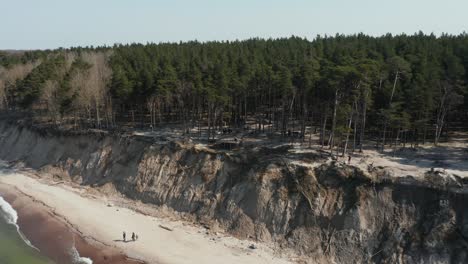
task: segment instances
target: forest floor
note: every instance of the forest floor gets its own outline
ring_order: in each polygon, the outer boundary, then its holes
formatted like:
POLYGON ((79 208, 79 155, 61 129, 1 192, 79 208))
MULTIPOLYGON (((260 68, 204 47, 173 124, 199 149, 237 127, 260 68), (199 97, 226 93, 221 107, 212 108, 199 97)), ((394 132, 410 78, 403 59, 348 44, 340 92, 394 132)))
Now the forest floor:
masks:
MULTIPOLYGON (((459 133, 452 133, 450 141, 441 143, 436 146, 431 143, 420 145, 416 148, 398 146, 395 148, 386 147, 383 151, 375 147, 375 142, 366 143, 362 152, 357 151, 351 152, 342 158, 341 154, 333 158, 341 162, 348 163, 349 156, 351 156, 351 160, 350 164, 360 168, 366 172, 370 166, 383 169, 391 176, 396 177, 403 177, 407 176, 418 177, 423 177, 427 172, 432 170, 439 171, 446 175, 451 175, 458 176, 462 178, 468 177, 468 133, 459 133)), ((299 153, 303 153, 320 150, 324 152, 330 153, 327 147, 322 150, 321 146, 312 145, 312 148, 305 148, 297 143, 293 151, 299 153)))
POLYGON ((350 154, 352 164, 366 171, 371 166, 385 169, 389 175, 396 177, 404 177, 409 175, 415 177, 422 177, 431 169, 458 176, 463 178, 468 176, 468 133, 456 132, 451 134, 448 142, 442 142, 436 146, 431 143, 414 147, 400 145, 395 148, 386 146, 385 150, 377 149, 374 142, 368 142, 364 144, 363 152, 356 151, 350 152, 343 157, 341 155, 341 150, 337 154, 335 149, 332 156, 327 146, 323 148, 319 145, 319 134, 306 135, 302 143, 302 139, 291 137, 282 137, 281 134, 256 133, 254 129, 244 130, 235 130, 226 134, 218 132, 214 135, 215 140, 207 141, 207 127, 202 127, 201 129, 195 128, 191 130, 189 136, 183 135, 182 129, 168 127, 152 131, 145 131, 133 132, 133 135, 157 138, 168 140, 187 139, 201 148, 211 148, 220 151, 229 151, 259 147, 276 148, 283 146, 289 146, 288 154, 285 158, 298 161, 308 154, 317 154, 321 156, 347 163, 350 154))
POLYGON ((351 163, 363 168, 371 163, 374 167, 382 167, 393 176, 398 177, 402 177, 410 175, 414 177, 423 177, 427 171, 434 170, 438 170, 448 174, 455 175, 463 178, 468 176, 468 134, 455 133, 449 142, 441 143, 436 147, 432 144, 428 144, 414 148, 408 148, 397 147, 397 150, 389 148, 384 151, 379 151, 375 149, 368 149, 360 153, 352 154, 356 157, 351 163))
MULTIPOLYGON (((447 142, 442 142, 436 146, 432 143, 421 144, 417 147, 399 145, 395 148, 386 146, 384 150, 376 148, 376 141, 365 142, 363 146, 363 152, 352 151, 352 146, 348 146, 349 152, 342 158, 342 150, 334 150, 332 154, 326 145, 323 149, 320 145, 319 132, 305 135, 304 139, 298 137, 298 126, 293 127, 290 136, 285 136, 278 132, 274 132, 273 126, 264 126, 262 132, 258 132, 258 127, 254 121, 250 121, 242 128, 227 129, 223 132, 218 130, 214 131, 208 142, 208 126, 190 128, 188 135, 181 124, 175 124, 154 127, 154 130, 148 129, 137 129, 128 127, 122 135, 126 136, 141 137, 157 143, 162 143, 172 141, 184 142, 189 144, 193 144, 200 149, 222 152, 235 152, 249 151, 256 148, 274 149, 284 147, 287 151, 285 158, 291 161, 305 163, 310 162, 309 155, 318 155, 323 158, 347 163, 350 154, 352 164, 366 171, 371 166, 385 169, 389 175, 396 177, 404 177, 409 175, 415 177, 421 177, 431 170, 441 171, 446 174, 456 175, 463 178, 468 176, 468 132, 454 132, 450 134, 447 142)), ((92 129, 87 131, 105 134, 105 130, 92 129)), ((313 131, 308 126, 305 131, 313 131)))
MULTIPOLYGON (((248 149, 254 147, 265 147, 274 149, 283 146, 288 146, 289 148, 286 158, 291 161, 304 163, 308 163, 307 154, 317 154, 328 159, 348 163, 349 156, 351 156, 351 164, 367 171, 369 166, 384 169, 390 176, 397 177, 411 176, 416 178, 423 177, 428 171, 433 170, 439 171, 446 175, 454 175, 463 178, 468 178, 468 133, 463 133, 457 132, 452 134, 448 142, 443 142, 436 146, 430 143, 413 148, 409 146, 386 147, 385 150, 377 149, 374 141, 364 145, 363 152, 356 151, 350 152, 342 158, 340 150, 336 156, 336 151, 333 151, 334 156, 330 155, 330 151, 327 147, 321 148, 317 134, 312 135, 312 143, 309 147, 308 138, 303 143, 298 139, 290 139, 285 141, 281 136, 273 137, 269 137, 264 134, 253 134, 238 133, 228 136, 220 136, 210 144, 206 141, 198 140, 198 136, 190 137, 190 141, 196 144, 198 148, 212 148, 218 151, 223 151, 223 147, 218 147, 221 142, 232 144, 224 146, 224 151, 233 151, 229 148, 234 144, 234 149, 237 150, 244 148, 248 149)), ((159 132, 153 132, 144 135, 148 136, 161 135, 159 132)), ((170 138, 175 139, 174 134, 170 134, 170 138)))

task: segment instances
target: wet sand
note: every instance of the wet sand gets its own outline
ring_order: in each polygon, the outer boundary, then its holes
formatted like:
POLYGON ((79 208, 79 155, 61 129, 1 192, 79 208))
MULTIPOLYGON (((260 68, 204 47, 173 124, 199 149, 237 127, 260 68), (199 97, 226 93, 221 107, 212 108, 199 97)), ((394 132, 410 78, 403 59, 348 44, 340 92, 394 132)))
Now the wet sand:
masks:
POLYGON ((70 224, 66 222, 50 208, 13 188, 8 189, 0 186, 0 193, 5 200, 12 205, 18 214, 18 224, 21 231, 35 247, 40 250, 42 254, 59 264, 64 263, 64 264, 73 263, 73 258, 78 257, 73 255, 73 248, 76 248, 80 257, 84 257, 92 259, 94 264, 129 264, 144 263, 139 261, 129 259, 122 253, 112 247, 103 245, 98 242, 92 243, 83 238, 70 224))

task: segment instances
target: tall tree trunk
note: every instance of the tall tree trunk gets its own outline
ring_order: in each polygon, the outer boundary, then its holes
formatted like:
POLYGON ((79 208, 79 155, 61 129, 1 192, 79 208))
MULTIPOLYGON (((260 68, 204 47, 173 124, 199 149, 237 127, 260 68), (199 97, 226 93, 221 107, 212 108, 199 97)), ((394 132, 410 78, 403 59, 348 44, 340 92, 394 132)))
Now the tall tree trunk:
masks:
MULTIPOLYGON (((390 99, 389 104, 390 109, 392 104, 393 98, 395 91, 397 82, 399 75, 399 71, 397 70, 395 77, 394 82, 390 99)), ((383 151, 385 146, 386 140, 386 134, 388 119, 389 118, 385 117, 383 133, 382 142, 382 149, 383 151)))
POLYGON ((97 101, 96 102, 96 114, 97 124, 97 128, 99 128, 100 130, 101 126, 101 122, 99 109, 99 105, 97 101))
POLYGON ((328 142, 329 148, 332 149, 334 144, 334 137, 336 126, 336 119, 338 103, 338 89, 336 89, 335 92, 334 106, 332 118, 332 126, 328 142))
POLYGON ((349 140, 350 131, 352 126, 353 116, 353 112, 352 110, 349 118, 349 120, 348 127, 346 135, 345 145, 343 149, 342 156, 344 157, 347 151, 348 144, 349 140))
POLYGON ((352 152, 354 153, 356 149, 357 130, 358 126, 357 128, 359 117, 359 111, 357 101, 355 101, 355 108, 354 110, 356 114, 356 117, 354 122, 353 135, 353 147, 352 152))
POLYGON ((362 120, 360 134, 359 144, 360 148, 360 152, 362 153, 363 151, 364 137, 366 122, 367 103, 367 92, 366 90, 364 101, 363 99, 362 112, 362 120))
POLYGON ((210 141, 211 129, 211 106, 209 102, 208 109, 208 116, 207 121, 208 123, 207 140, 210 141))
POLYGON ((286 127, 286 106, 284 98, 281 100, 283 101, 282 105, 282 109, 281 124, 281 132, 283 137, 285 136, 286 130, 285 131, 286 127))
POLYGON ((308 111, 307 106, 305 102, 305 98, 303 96, 302 101, 303 99, 303 111, 302 120, 300 136, 301 136, 301 141, 303 142, 305 141, 306 127, 306 119, 308 115, 308 111))
POLYGON ((444 123, 444 122, 447 110, 446 102, 446 98, 448 93, 447 89, 444 85, 444 92, 440 100, 439 108, 437 114, 436 126, 435 130, 434 143, 436 146, 438 143, 443 129, 444 123))
MULTIPOLYGON (((312 111, 312 115, 310 123, 309 139, 309 148, 311 148, 312 144, 312 139, 313 129, 312 131, 313 125, 313 113, 312 111)), ((303 135, 304 137, 305 139, 305 134, 303 135)))
POLYGON ((400 129, 398 129, 397 132, 395 140, 393 152, 393 156, 395 156, 397 148, 397 146, 399 138, 400 133, 400 129))
POLYGON ((268 116, 270 132, 270 133, 274 132, 272 130, 272 114, 273 116, 272 106, 271 89, 271 85, 269 85, 268 88, 268 116))
POLYGON ((325 139, 326 133, 325 135, 327 121, 328 117, 327 116, 327 110, 326 110, 323 116, 323 120, 321 132, 321 147, 323 148, 325 144, 325 139))

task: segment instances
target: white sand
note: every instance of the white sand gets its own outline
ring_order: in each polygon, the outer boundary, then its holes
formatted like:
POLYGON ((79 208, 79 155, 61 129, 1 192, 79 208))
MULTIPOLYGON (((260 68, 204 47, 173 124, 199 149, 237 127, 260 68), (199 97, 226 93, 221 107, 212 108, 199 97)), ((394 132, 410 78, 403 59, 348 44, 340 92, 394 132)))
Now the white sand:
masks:
MULTIPOLYGON (((366 150, 362 153, 357 153, 353 155, 352 165, 359 167, 364 170, 367 170, 367 165, 371 164, 375 167, 383 167, 392 177, 402 177, 406 176, 421 177, 432 168, 445 171, 447 174, 456 175, 463 178, 468 178, 468 153, 464 148, 451 146, 447 147, 438 147, 429 146, 422 147, 415 151, 408 150, 397 152, 394 157, 391 150, 382 153, 375 150, 366 150)), ((346 161, 347 157, 341 160, 346 161)))
MULTIPOLYGON (((358 167, 366 172, 369 165, 384 168, 391 177, 400 177, 411 176, 416 178, 424 177, 425 173, 433 169, 445 171, 449 175, 456 175, 463 178, 468 178, 468 135, 459 133, 448 143, 442 143, 437 146, 429 143, 425 145, 421 145, 416 149, 410 149, 408 144, 406 149, 398 147, 398 151, 393 152, 393 149, 387 147, 384 152, 376 150, 374 146, 369 146, 361 153, 357 151, 351 154, 352 158, 351 165, 358 167)), ((297 144, 290 144, 295 147, 290 150, 291 153, 298 154, 314 153, 319 154, 319 150, 323 152, 320 154, 328 156, 329 148, 320 149, 316 144, 311 148, 307 148, 307 144, 297 144)), ((302 166, 315 167, 321 164, 309 163, 298 160, 291 162, 302 166)), ((338 161, 348 163, 348 154, 341 158, 341 150, 338 161)), ((327 161, 331 161, 330 157, 327 161)))
POLYGON ((206 235, 206 229, 185 225, 180 221, 175 221, 143 215, 129 209, 113 206, 109 208, 106 198, 92 199, 80 194, 81 190, 61 185, 50 185, 46 183, 19 173, 9 172, 0 174, 0 183, 14 186, 22 192, 33 197, 41 202, 54 209, 56 213, 62 216, 86 237, 91 237, 105 244, 117 247, 129 256, 152 263, 257 263, 290 263, 289 261, 274 256, 274 251, 262 244, 255 244, 259 248, 252 250, 247 247, 253 242, 239 240, 228 236, 220 235, 206 235), (138 242, 123 243, 121 240, 124 229, 127 233, 127 239, 131 238, 131 233, 136 232, 139 236, 138 242), (174 231, 168 231, 158 226, 161 225, 169 227, 174 231))

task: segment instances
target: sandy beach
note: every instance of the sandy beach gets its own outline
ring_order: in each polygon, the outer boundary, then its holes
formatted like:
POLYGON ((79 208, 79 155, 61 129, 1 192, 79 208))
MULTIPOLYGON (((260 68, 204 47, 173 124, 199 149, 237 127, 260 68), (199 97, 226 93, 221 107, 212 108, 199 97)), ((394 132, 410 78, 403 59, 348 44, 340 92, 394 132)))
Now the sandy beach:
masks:
POLYGON ((264 263, 290 263, 288 259, 278 257, 273 250, 265 245, 255 243, 256 249, 248 248, 253 242, 240 240, 223 234, 215 233, 209 233, 206 229, 188 224, 182 221, 155 217, 138 213, 130 209, 114 205, 106 197, 84 195, 86 191, 82 188, 77 188, 66 185, 49 182, 29 176, 25 173, 11 171, 2 173, 0 177, 0 191, 6 191, 32 197, 33 205, 48 207, 55 216, 74 228, 89 242, 115 249, 132 258, 144 261, 148 263, 264 263), (127 232, 127 240, 133 231, 140 237, 137 242, 122 242, 122 231, 127 232))

